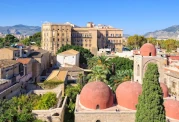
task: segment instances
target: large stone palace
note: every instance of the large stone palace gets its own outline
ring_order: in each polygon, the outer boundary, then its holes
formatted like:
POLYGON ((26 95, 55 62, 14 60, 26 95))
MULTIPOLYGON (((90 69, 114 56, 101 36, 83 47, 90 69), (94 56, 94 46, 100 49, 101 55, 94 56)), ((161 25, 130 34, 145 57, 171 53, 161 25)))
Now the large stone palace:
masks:
POLYGON ((67 44, 72 45, 76 45, 84 47, 86 49, 90 50, 93 54, 97 54, 98 49, 103 48, 109 48, 115 51, 119 51, 118 52, 122 51, 123 42, 122 40, 123 34, 123 30, 111 27, 112 26, 102 25, 95 25, 91 22, 88 22, 86 27, 80 27, 70 23, 61 24, 45 23, 42 26, 42 44, 41 42, 42 49, 46 50, 53 53, 54 54, 56 54, 57 50, 61 47, 67 44))

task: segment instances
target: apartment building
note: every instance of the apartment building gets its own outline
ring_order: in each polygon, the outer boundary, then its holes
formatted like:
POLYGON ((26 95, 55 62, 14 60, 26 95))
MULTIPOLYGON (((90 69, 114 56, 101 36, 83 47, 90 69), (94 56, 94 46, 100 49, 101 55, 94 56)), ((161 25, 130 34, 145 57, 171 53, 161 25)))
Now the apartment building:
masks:
POLYGON ((96 55, 98 50, 98 49, 105 48, 109 48, 113 50, 118 52, 122 51, 123 44, 122 40, 123 34, 123 30, 111 27, 112 26, 102 25, 98 24, 97 26, 92 23, 93 22, 88 22, 86 27, 82 27, 76 26, 72 24, 68 23, 62 24, 44 23, 42 26, 42 45, 41 43, 42 49, 47 50, 53 53, 54 54, 56 54, 57 50, 61 47, 67 44, 69 44, 81 46, 89 50, 94 54, 96 55))

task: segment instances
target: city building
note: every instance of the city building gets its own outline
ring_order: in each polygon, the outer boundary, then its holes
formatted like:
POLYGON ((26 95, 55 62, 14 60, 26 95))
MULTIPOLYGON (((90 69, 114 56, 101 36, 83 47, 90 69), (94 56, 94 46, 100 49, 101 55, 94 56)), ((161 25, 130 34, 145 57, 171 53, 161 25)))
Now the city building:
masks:
POLYGON ((21 57, 26 57, 33 51, 29 48, 31 47, 23 48, 19 47, 21 48, 1 48, 0 51, 0 60, 3 59, 12 59, 12 60, 16 59, 20 57, 23 58, 21 57))
MULTIPOLYGON (((81 95, 77 95, 75 109, 75 122, 135 122, 136 105, 138 104, 138 97, 142 92, 142 86, 140 83, 132 81, 127 81, 120 84, 117 88, 115 94, 113 94, 109 86, 108 86, 103 82, 97 81, 93 81, 95 82, 90 82, 85 85, 82 90, 80 94, 81 95)), ((173 99, 167 98, 168 93, 166 84, 160 84, 163 92, 163 96, 165 100, 164 104, 166 112, 166 118, 171 122, 179 122, 178 110, 179 106, 179 102, 173 99)))
POLYGON ((18 76, 19 75, 20 63, 14 60, 6 59, 2 60, 0 60, 0 79, 9 79, 13 81, 14 83, 16 80, 16 76, 18 76))
POLYGON ((38 49, 40 50, 37 50, 31 53, 28 57, 33 59, 40 63, 40 73, 37 74, 42 74, 42 72, 46 72, 47 69, 50 68, 51 64, 51 54, 47 51, 42 49, 38 49))
POLYGON ((60 67, 75 66, 79 66, 79 62, 80 54, 78 51, 71 49, 72 50, 68 50, 61 53, 57 54, 57 66, 60 67))
POLYGON ((47 50, 50 52, 53 52, 51 53, 56 54, 58 49, 64 45, 68 44, 71 45, 76 45, 81 46, 86 49, 90 50, 92 53, 96 55, 98 50, 98 49, 105 48, 111 48, 111 49, 119 52, 122 51, 123 43, 123 30, 111 27, 112 26, 102 25, 100 24, 96 26, 92 22, 88 22, 86 27, 79 27, 69 23, 61 24, 44 23, 42 26, 42 42, 41 40, 42 49, 47 50))

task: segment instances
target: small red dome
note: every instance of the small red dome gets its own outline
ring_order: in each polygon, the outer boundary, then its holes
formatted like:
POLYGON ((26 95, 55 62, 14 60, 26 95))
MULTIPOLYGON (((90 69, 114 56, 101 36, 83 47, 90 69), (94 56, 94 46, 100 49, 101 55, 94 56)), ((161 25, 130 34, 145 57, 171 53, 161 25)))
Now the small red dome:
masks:
POLYGON ((160 87, 162 88, 163 96, 164 98, 168 97, 168 90, 167 86, 163 83, 160 82, 160 87))
POLYGON ((179 101, 173 100, 169 99, 171 100, 165 100, 164 104, 166 113, 166 116, 171 118, 174 119, 179 120, 179 101))
POLYGON ((156 49, 154 45, 149 43, 147 43, 143 45, 140 49, 140 54, 143 56, 156 56, 156 49))
POLYGON ((97 81, 93 81, 95 82, 90 82, 84 86, 81 92, 80 97, 80 102, 84 107, 92 109, 105 109, 113 106, 113 94, 110 88, 103 82, 97 81))
POLYGON ((118 105, 125 107, 129 109, 136 110, 136 106, 138 103, 138 97, 142 92, 142 88, 141 84, 140 84, 137 82, 136 82, 126 81, 128 82, 124 82, 120 84, 116 90, 116 94, 118 105))

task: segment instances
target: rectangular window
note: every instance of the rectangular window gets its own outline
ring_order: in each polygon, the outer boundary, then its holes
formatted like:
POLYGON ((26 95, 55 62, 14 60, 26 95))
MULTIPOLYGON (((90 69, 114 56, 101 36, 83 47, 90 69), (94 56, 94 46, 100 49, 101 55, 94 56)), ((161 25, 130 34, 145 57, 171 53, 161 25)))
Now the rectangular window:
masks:
POLYGON ((62 36, 64 36, 64 33, 62 33, 62 36))
POLYGON ((60 41, 59 38, 58 41, 60 41))
POLYGON ((53 41, 55 41, 55 38, 53 38, 53 41))
POLYGON ((59 36, 59 33, 57 33, 57 36, 59 36))
POLYGON ((64 41, 64 39, 61 40, 64 41))

